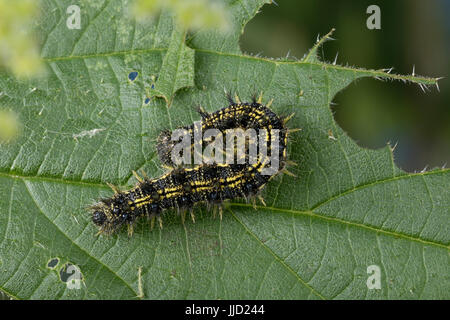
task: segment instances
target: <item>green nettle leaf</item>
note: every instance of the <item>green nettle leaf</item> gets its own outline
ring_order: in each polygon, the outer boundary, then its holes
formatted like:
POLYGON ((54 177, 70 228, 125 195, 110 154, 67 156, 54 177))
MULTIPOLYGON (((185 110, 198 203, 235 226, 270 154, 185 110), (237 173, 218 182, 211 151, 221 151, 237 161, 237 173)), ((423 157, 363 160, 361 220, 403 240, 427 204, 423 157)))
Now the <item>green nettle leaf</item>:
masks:
POLYGON ((390 145, 377 151, 361 148, 336 124, 329 106, 334 96, 356 79, 368 77, 409 81, 424 85, 436 84, 436 79, 388 74, 382 70, 365 70, 324 63, 316 56, 316 50, 329 36, 324 37, 301 61, 275 60, 243 55, 237 43, 244 26, 267 0, 226 0, 233 28, 224 34, 217 31, 198 31, 187 37, 174 27, 173 18, 166 13, 146 23, 137 23, 127 15, 126 3, 118 0, 92 1, 74 1, 81 9, 81 29, 69 29, 66 24, 68 6, 74 4, 73 0, 46 0, 38 26, 43 57, 49 71, 46 78, 26 81, 18 80, 4 72, 0 74, 0 106, 16 114, 22 129, 15 140, 0 146, 0 289, 13 298, 68 299, 242 299, 450 299, 449 250, 450 237, 449 220, 450 196, 449 169, 441 169, 409 174, 396 167, 390 145), (234 201, 225 208, 223 220, 215 219, 203 206, 195 207, 196 221, 183 224, 174 211, 164 212, 164 228, 151 230, 144 219, 136 226, 134 237, 128 238, 125 229, 111 237, 95 236, 97 231, 86 208, 101 197, 113 195, 106 182, 126 188, 136 183, 131 170, 145 170, 149 176, 158 177, 164 170, 156 155, 155 140, 161 129, 173 129, 200 119, 193 106, 201 105, 209 112, 227 106, 223 88, 239 94, 242 100, 248 100, 253 93, 264 92, 264 102, 274 99, 272 109, 280 114, 296 113, 288 125, 303 130, 292 134, 288 149, 289 158, 299 165, 288 169, 298 176, 280 175, 269 183, 263 192, 267 206, 258 206, 256 210, 244 201, 234 201), (147 94, 156 94, 163 97, 149 100, 147 94))

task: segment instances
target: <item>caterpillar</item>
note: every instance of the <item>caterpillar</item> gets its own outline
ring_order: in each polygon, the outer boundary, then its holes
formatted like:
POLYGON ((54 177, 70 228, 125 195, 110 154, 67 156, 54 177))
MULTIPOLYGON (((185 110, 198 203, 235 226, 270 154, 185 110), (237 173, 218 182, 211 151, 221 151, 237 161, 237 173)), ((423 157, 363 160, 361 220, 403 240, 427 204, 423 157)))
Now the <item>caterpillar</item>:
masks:
MULTIPOLYGON (((120 191, 115 185, 107 184, 114 190, 114 196, 102 199, 91 207, 93 223, 99 227, 99 233, 111 234, 118 230, 123 224, 127 225, 129 237, 133 234, 133 227, 137 218, 145 216, 150 219, 152 228, 157 218, 162 229, 161 213, 168 209, 176 209, 181 215, 184 224, 186 211, 190 211, 191 219, 195 222, 193 208, 196 204, 203 203, 214 208, 214 216, 218 207, 220 218, 222 218, 222 205, 224 201, 241 198, 253 200, 255 206, 256 196, 265 205, 260 192, 270 179, 281 172, 293 175, 286 168, 286 164, 295 164, 287 160, 286 151, 288 134, 299 129, 287 129, 286 124, 293 115, 286 117, 280 117, 270 110, 271 100, 266 106, 262 104, 262 94, 258 99, 254 96, 251 103, 242 103, 237 95, 234 101, 228 93, 229 105, 211 114, 206 112, 200 107, 198 111, 202 117, 201 126, 202 130, 213 129, 223 132, 232 129, 253 129, 264 130, 264 138, 266 142, 271 142, 274 136, 271 132, 277 131, 278 146, 277 150, 268 147, 271 156, 275 155, 279 157, 279 167, 267 174, 264 170, 268 168, 271 158, 267 155, 258 154, 256 161, 251 162, 246 152, 243 163, 203 163, 192 168, 182 167, 176 167, 170 156, 175 145, 171 138, 171 131, 165 130, 157 138, 157 153, 162 163, 172 169, 159 178, 151 179, 146 176, 142 177, 132 171, 138 181, 135 187, 127 191, 120 191)), ((192 125, 179 128, 186 132, 191 142, 190 147, 194 149, 194 127, 192 125)))

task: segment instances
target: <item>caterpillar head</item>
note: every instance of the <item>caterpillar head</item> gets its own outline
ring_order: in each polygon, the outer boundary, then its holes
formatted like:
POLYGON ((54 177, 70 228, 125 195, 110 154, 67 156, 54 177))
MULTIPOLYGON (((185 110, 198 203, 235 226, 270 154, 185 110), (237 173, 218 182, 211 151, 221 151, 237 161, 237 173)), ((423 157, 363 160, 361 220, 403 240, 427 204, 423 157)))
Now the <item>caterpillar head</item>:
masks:
POLYGON ((119 194, 112 198, 99 200, 101 201, 90 207, 92 214, 92 220, 99 228, 101 233, 105 233, 110 234, 117 230, 122 224, 127 223, 132 224, 135 218, 130 211, 130 207, 127 202, 122 195, 119 194))

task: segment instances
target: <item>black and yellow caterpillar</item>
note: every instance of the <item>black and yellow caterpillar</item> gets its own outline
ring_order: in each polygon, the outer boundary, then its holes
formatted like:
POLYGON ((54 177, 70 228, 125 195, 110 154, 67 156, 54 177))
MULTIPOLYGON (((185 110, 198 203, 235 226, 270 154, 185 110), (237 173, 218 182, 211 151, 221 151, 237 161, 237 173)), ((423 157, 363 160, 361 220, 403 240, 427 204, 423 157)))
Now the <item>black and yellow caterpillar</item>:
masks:
MULTIPOLYGON (((279 131, 279 169, 271 175, 262 174, 262 170, 268 165, 268 156, 259 158, 253 163, 246 161, 242 164, 225 164, 221 163, 201 164, 192 168, 181 167, 173 168, 167 173, 157 179, 142 178, 132 171, 139 181, 135 187, 127 191, 120 191, 117 187, 110 185, 115 194, 111 197, 102 199, 90 208, 92 212, 92 220, 100 228, 99 233, 113 233, 123 225, 127 224, 129 236, 133 233, 133 227, 137 218, 145 216, 151 219, 152 225, 157 217, 162 228, 160 213, 168 209, 177 209, 182 215, 182 221, 188 209, 194 222, 193 206, 199 203, 205 203, 218 209, 222 218, 222 201, 240 198, 251 199, 255 202, 255 197, 259 197, 264 204, 263 198, 259 196, 260 191, 271 178, 282 171, 291 174, 285 169, 287 162, 286 151, 288 134, 295 130, 288 130, 285 123, 292 117, 279 117, 269 109, 270 103, 266 106, 261 104, 261 95, 258 100, 254 96, 251 103, 242 103, 237 96, 233 99, 228 95, 229 106, 210 114, 199 108, 202 118, 202 130, 213 128, 222 131, 235 128, 250 129, 265 129, 267 133, 266 141, 271 141, 270 132, 275 129, 279 131)), ((157 150, 161 161, 168 166, 175 166, 169 156, 174 146, 170 138, 171 131, 163 131, 158 138, 157 150)), ((193 137, 193 125, 182 127, 193 137)))

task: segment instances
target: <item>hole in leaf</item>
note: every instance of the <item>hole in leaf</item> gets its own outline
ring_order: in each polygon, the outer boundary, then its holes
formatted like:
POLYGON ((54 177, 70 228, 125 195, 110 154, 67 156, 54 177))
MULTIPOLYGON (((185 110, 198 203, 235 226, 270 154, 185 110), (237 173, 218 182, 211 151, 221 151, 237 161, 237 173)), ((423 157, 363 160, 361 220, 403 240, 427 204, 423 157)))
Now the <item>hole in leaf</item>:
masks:
POLYGON ((72 280, 77 279, 82 280, 83 278, 80 269, 76 266, 70 263, 66 263, 60 270, 59 274, 60 276, 60 280, 65 283, 72 280))
POLYGON ((438 103, 431 103, 439 98, 439 93, 435 91, 429 92, 425 95, 416 85, 405 86, 402 82, 382 82, 366 77, 351 84, 337 95, 334 101, 337 105, 332 105, 335 120, 359 146, 374 149, 385 147, 388 141, 392 147, 396 146, 394 152, 395 163, 401 168, 409 172, 420 171, 426 168, 441 167, 450 157, 450 148, 448 148, 448 130, 445 130, 448 113, 442 112, 438 103))
POLYGON ((57 266, 59 262, 59 258, 53 258, 48 261, 47 266, 48 268, 53 269, 57 267, 55 266, 57 266))

